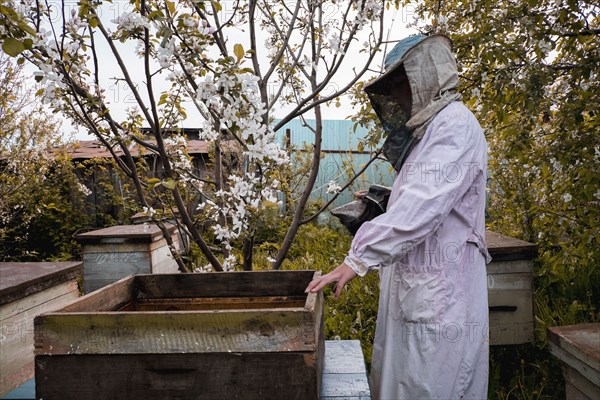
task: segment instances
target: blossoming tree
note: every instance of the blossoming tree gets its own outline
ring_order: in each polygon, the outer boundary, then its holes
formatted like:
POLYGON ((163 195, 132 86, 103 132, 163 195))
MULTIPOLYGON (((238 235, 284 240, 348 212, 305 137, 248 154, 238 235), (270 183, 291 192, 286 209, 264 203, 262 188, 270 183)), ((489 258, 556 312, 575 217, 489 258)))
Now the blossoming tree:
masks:
MULTIPOLYGON (((290 158, 275 140, 275 133, 292 119, 309 114, 316 120, 311 165, 299 197, 287 207, 290 217, 289 228, 271 262, 273 268, 280 267, 300 225, 312 218, 306 214, 306 205, 318 174, 322 136, 322 105, 346 93, 368 70, 382 43, 384 3, 372 0, 344 1, 207 1, 131 0, 126 11, 109 20, 102 16, 102 1, 81 0, 70 10, 64 2, 14 0, 1 5, 0 36, 4 52, 37 66, 36 79, 43 85, 38 93, 50 107, 93 134, 111 153, 125 174, 133 181, 140 204, 148 215, 161 227, 173 252, 177 254, 163 221, 167 217, 174 218, 181 230, 197 244, 209 262, 205 270, 229 270, 240 263, 231 244, 241 243, 243 269, 251 269, 255 233, 265 210, 279 204, 278 193, 285 186, 287 177, 281 171, 290 158), (201 120, 201 138, 211 145, 211 173, 202 177, 192 168, 184 137, 176 132, 192 119, 201 120), (130 90, 136 106, 121 117, 107 95, 107 73, 130 90), (130 154, 133 145, 156 157, 164 174, 160 177, 148 177, 143 162, 130 154), (197 194, 200 200, 197 209, 189 209, 185 200, 189 194, 197 194), (350 77, 339 78, 341 69, 353 70, 350 77), (273 117, 276 109, 286 111, 276 123, 273 117), (149 127, 150 135, 140 133, 143 126, 149 127)), ((186 268, 177 255, 181 270, 186 268)))

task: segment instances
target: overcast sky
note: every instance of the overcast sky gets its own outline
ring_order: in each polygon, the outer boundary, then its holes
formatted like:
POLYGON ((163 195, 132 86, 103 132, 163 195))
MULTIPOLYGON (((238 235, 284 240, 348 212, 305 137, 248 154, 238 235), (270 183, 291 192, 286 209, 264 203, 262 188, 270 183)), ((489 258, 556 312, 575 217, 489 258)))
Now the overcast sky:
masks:
MULTIPOLYGON (((125 82, 113 79, 120 76, 119 69, 105 41, 97 40, 98 54, 100 65, 101 85, 106 90, 105 95, 112 113, 117 119, 123 119, 126 109, 136 105, 131 92, 125 82)), ((396 41, 417 31, 406 27, 413 21, 412 7, 398 10, 392 8, 386 11, 384 27, 384 37, 389 41, 396 41)), ((123 13, 131 10, 132 6, 128 1, 120 0, 115 0, 100 7, 99 14, 104 24, 112 30, 116 31, 116 23, 110 22, 123 13)), ((122 56, 137 83, 141 85, 143 81, 143 63, 135 54, 135 45, 131 43, 120 46, 122 56)), ((348 101, 342 98, 342 107, 330 106, 323 110, 323 118, 328 119, 345 119, 354 112, 348 101)), ((332 83, 332 87, 326 88, 325 93, 334 89, 338 82, 341 86, 352 78, 353 74, 351 68, 355 64, 347 61, 332 83)), ((228 47, 233 49, 233 44, 240 43, 246 48, 250 47, 246 43, 247 33, 228 29, 228 47)), ((185 127, 193 128, 199 126, 201 122, 199 115, 191 104, 185 107, 188 111, 188 118, 185 122, 185 127)), ((63 126, 65 133, 72 133, 78 139, 93 139, 90 135, 80 129, 76 131, 66 120, 63 126)), ((232 13, 234 1, 222 1, 221 21, 225 20, 232 13)), ((158 76, 155 80, 155 93, 159 95, 162 90, 168 89, 168 83, 158 76)), ((359 46, 353 45, 347 56, 350 62, 358 57, 363 58, 365 53, 358 54, 359 46)), ((61 2, 57 0, 52 0, 56 6, 53 16, 54 23, 60 26, 60 12, 58 12, 61 2)), ((65 15, 70 15, 71 8, 77 9, 77 0, 67 0, 64 2, 66 9, 65 15)), ((379 70, 384 55, 380 52, 372 67, 379 70)), ((266 40, 265 33, 259 29, 257 40, 259 46, 266 40)), ((339 15, 340 11, 334 7, 327 10, 331 19, 339 15)), ((274 117, 279 118, 285 115, 285 110, 275 110, 274 117)), ((363 43, 367 38, 359 38, 357 44, 363 43)), ((371 72, 370 77, 378 76, 377 72, 371 72)), ((35 69, 27 68, 30 73, 35 69)), ((250 62, 246 62, 247 66, 251 66, 250 62)), ((306 118, 313 118, 311 114, 306 118)))

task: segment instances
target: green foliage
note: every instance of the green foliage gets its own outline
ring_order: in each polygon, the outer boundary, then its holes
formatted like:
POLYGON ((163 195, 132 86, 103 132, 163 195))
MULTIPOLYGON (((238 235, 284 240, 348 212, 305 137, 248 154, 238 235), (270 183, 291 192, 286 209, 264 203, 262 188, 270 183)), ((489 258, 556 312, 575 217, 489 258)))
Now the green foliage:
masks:
POLYGON ((6 56, 0 56, 0 261, 33 261, 79 259, 80 251, 74 236, 80 230, 102 227, 124 221, 133 212, 128 206, 128 191, 112 161, 90 161, 76 164, 67 156, 64 150, 67 144, 57 121, 35 100, 27 85, 20 65, 12 63, 6 56))
MULTIPOLYGON (((79 248, 74 236, 77 231, 91 226, 90 218, 85 212, 85 197, 79 188, 79 183, 74 173, 74 169, 69 159, 57 159, 51 165, 49 169, 45 174, 45 179, 34 186, 28 186, 28 192, 21 192, 18 198, 13 197, 7 205, 19 210, 8 225, 0 225, 3 233, 3 244, 0 248, 0 259, 4 261, 34 261, 79 259, 79 248)), ((6 171, 0 172, 3 176, 6 171)))
POLYGON ((116 165, 115 160, 99 158, 74 163, 75 171, 80 183, 89 189, 90 193, 86 195, 85 212, 91 217, 91 226, 96 228, 130 223, 129 218, 138 210, 135 200, 135 193, 131 187, 130 181, 116 165))
MULTIPOLYGON (((324 289, 325 303, 325 334, 327 339, 360 339, 368 368, 370 368, 377 313, 379 293, 379 281, 377 273, 371 273, 363 278, 356 278, 348 284, 339 300, 335 301, 332 285, 324 289)), ((345 231, 337 231, 326 225, 309 224, 301 226, 296 239, 290 250, 289 255, 281 268, 286 269, 308 269, 321 270, 324 274, 329 272, 342 263, 349 249, 352 237, 345 231)))

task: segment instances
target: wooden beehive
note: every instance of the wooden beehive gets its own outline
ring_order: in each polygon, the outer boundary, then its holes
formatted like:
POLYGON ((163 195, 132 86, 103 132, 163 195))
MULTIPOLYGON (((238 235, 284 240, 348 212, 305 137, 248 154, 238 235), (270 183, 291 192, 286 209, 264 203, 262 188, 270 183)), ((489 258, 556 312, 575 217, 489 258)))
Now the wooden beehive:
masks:
POLYGON ((600 323, 594 323, 548 328, 548 338, 552 353, 563 362, 563 375, 565 380, 566 400, 593 400, 600 399, 600 323))
MULTIPOLYGON (((129 275, 138 274, 151 274, 174 273, 178 272, 178 266, 173 258, 160 228, 153 224, 139 224, 137 225, 120 225, 92 231, 77 235, 77 239, 82 246, 84 273, 84 292, 88 293, 98 289, 129 275)), ((168 229, 176 248, 179 248, 179 239, 175 225, 169 225, 168 229)))
POLYGON ((0 264, 0 395, 5 394, 22 383, 33 377, 34 371, 34 316, 63 306, 80 296, 78 282, 82 276, 82 262, 12 262, 0 264))
POLYGON ((530 243, 486 230, 486 242, 493 261, 487 265, 489 312, 489 329, 490 345, 522 344, 533 341, 534 335, 533 282, 533 260, 537 254, 537 247, 530 243))
POLYGON ((35 319, 36 380, 37 397, 45 399, 101 399, 136 398, 159 399, 319 399, 324 346, 322 293, 305 295, 304 289, 319 271, 266 271, 204 274, 139 275, 123 279, 84 297, 55 312, 42 315, 35 319))

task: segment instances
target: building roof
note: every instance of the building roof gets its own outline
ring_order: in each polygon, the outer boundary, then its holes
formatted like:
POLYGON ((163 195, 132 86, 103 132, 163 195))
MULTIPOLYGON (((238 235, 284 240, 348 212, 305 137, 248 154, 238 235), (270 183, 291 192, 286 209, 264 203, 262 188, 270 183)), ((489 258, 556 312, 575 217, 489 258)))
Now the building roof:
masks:
MULTIPOLYGON (((96 140, 82 140, 71 145, 66 148, 67 154, 74 160, 81 160, 97 158, 108 158, 112 157, 110 153, 100 141, 96 140)), ((188 154, 192 155, 207 154, 209 151, 209 144, 207 141, 199 140, 188 140, 187 142, 188 154)), ((140 154, 140 146, 136 145, 130 147, 130 152, 133 157, 138 157, 140 154)), ((120 148, 116 148, 115 153, 119 156, 124 155, 120 148)), ((142 154, 151 154, 146 149, 142 154)), ((155 141, 149 141, 152 143, 155 141)))

